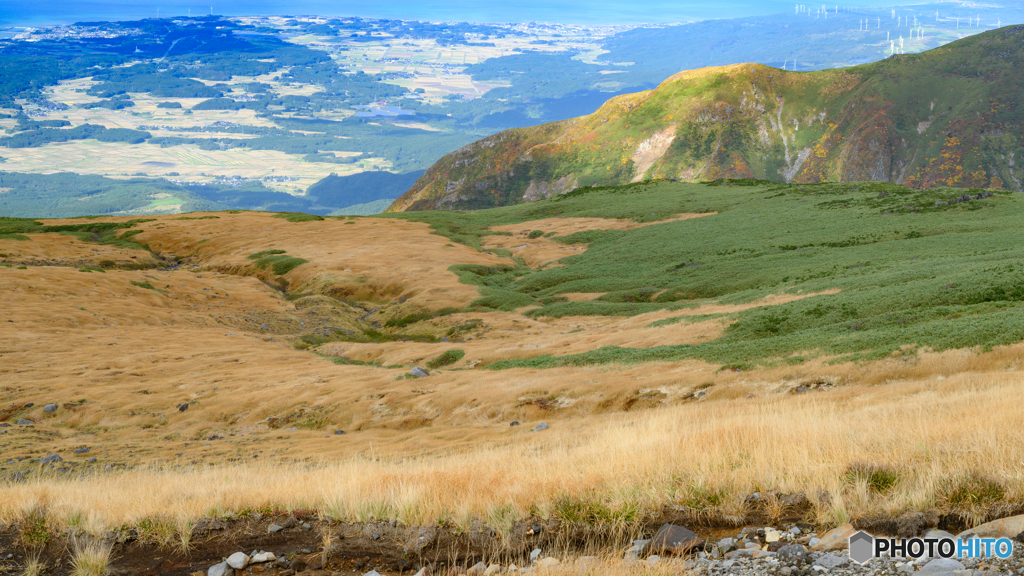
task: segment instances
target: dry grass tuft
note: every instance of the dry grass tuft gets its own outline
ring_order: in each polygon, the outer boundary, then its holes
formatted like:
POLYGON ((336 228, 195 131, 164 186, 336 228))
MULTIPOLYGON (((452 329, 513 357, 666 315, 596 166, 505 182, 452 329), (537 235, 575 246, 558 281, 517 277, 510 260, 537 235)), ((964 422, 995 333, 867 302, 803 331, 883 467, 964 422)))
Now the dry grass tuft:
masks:
POLYGON ((40 576, 46 571, 46 565, 43 563, 39 554, 35 553, 26 558, 25 563, 20 576, 40 576))
POLYGON ((72 541, 72 567, 71 576, 106 576, 111 558, 112 545, 91 537, 74 537, 72 541))

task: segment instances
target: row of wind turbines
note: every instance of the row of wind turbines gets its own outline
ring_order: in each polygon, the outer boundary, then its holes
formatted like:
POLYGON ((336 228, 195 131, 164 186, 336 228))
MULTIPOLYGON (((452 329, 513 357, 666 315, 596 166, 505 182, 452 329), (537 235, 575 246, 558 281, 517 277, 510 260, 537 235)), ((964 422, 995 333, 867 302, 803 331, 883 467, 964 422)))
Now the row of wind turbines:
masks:
MULTIPOLYGON (((893 7, 890 16, 895 22, 895 28, 909 28, 908 40, 924 41, 926 37, 924 22, 918 19, 917 15, 898 15, 893 7)), ((838 15, 841 11, 854 13, 855 9, 836 5, 832 7, 825 5, 811 7, 803 4, 795 4, 795 15, 805 14, 810 17, 827 19, 829 14, 838 15)), ((964 28, 981 28, 981 18, 979 14, 974 17, 949 16, 944 21, 955 21, 955 31, 964 28)), ((893 30, 887 30, 886 42, 890 43, 889 55, 904 54, 905 40, 902 34, 897 38, 893 38, 893 30)), ((864 32, 871 31, 871 17, 859 19, 859 31, 864 32)), ((881 16, 875 16, 875 30, 881 30, 881 16)), ((934 18, 937 26, 940 19, 940 14, 936 10, 934 18)), ((997 18, 997 27, 1001 27, 1001 19, 997 18)), ((788 60, 784 64, 784 68, 788 67, 788 60)), ((794 59, 794 71, 796 65, 794 59)))

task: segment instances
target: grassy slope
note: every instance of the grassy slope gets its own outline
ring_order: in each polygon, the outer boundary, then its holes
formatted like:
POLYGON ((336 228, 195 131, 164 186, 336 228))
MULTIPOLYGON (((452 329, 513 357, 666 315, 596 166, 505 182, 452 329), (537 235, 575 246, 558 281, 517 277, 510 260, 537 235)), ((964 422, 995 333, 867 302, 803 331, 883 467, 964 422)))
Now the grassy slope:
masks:
POLYGON ((739 367, 750 363, 797 362, 821 353, 851 359, 882 357, 907 347, 943 349, 1016 343, 1024 339, 1024 251, 1015 240, 1024 211, 1024 200, 1008 192, 966 202, 937 205, 973 191, 947 189, 924 191, 883 183, 791 185, 744 181, 742 186, 654 182, 615 188, 580 190, 553 200, 477 212, 407 212, 400 217, 431 223, 444 236, 477 247, 486 227, 553 216, 611 217, 655 221, 677 212, 720 212, 714 216, 649 226, 628 231, 591 231, 560 239, 567 242, 589 241, 587 252, 562 259, 563 267, 542 269, 457 266, 463 281, 480 285, 482 296, 474 305, 482 310, 535 306, 527 313, 535 316, 632 315, 659 309, 681 309, 709 297, 725 302, 745 302, 779 292, 841 290, 824 301, 811 299, 739 313, 722 338, 705 344, 666 346, 644 349, 610 347, 568 357, 542 357, 491 364, 491 368, 533 367, 696 358, 739 367), (605 293, 594 301, 567 302, 561 293, 605 293))
POLYGON ((686 180, 707 180, 724 177, 803 182, 872 180, 898 182, 918 188, 950 186, 1020 189, 1021 173, 1010 163, 1024 154, 1020 137, 1024 116, 1020 101, 1024 80, 1014 72, 1024 61, 1024 31, 1019 27, 1009 27, 966 38, 931 51, 840 70, 794 73, 751 63, 678 73, 653 91, 615 97, 590 116, 536 127, 506 131, 443 157, 390 210, 418 210, 434 208, 478 208, 519 203, 531 183, 553 182, 561 177, 578 186, 622 184, 636 177, 668 177, 686 180), (667 151, 642 173, 635 169, 633 156, 645 141, 666 130, 675 137, 667 151))

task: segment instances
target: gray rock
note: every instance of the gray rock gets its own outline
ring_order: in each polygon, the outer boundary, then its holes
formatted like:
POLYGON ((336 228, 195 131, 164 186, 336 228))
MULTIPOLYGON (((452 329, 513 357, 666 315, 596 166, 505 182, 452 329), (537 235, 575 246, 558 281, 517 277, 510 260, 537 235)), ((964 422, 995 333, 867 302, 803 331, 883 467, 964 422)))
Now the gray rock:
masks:
POLYGON ((20 418, 19 419, 17 423, 19 425, 30 425, 34 424, 34 421, 28 419, 20 418))
POLYGON ((648 564, 652 565, 657 564, 660 560, 660 556, 656 555, 650 555, 652 556, 648 556, 646 560, 648 564))
POLYGON ((530 563, 535 562, 542 552, 541 548, 537 548, 532 551, 531 552, 529 557, 530 559, 530 563))
POLYGON ((55 463, 63 462, 63 460, 58 454, 54 453, 42 459, 40 463, 43 465, 47 465, 55 463))
POLYGON ((231 567, 238 570, 242 570, 248 565, 250 557, 243 552, 236 552, 227 558, 226 563, 231 567))
POLYGON ((277 557, 273 556, 273 552, 260 552, 251 555, 253 556, 249 559, 249 564, 262 564, 265 562, 272 562, 279 559, 277 557))
POLYGON ((368 572, 363 574, 363 576, 382 576, 376 570, 372 570, 368 572))
POLYGON ((226 562, 221 562, 223 563, 216 564, 210 567, 207 572, 207 576, 229 576, 233 571, 226 562))
POLYGON ((724 568, 730 568, 736 564, 738 562, 735 560, 730 559, 722 562, 721 565, 724 568))
POLYGON ((429 373, 425 370, 419 367, 415 367, 407 374, 417 377, 428 377, 429 373))
POLYGON ((52 403, 44 406, 44 413, 48 414, 56 412, 58 408, 58 404, 52 403))
POLYGON ((813 547, 820 542, 820 538, 814 537, 815 538, 811 538, 808 542, 808 547, 813 547))
POLYGON ((760 549, 760 544, 756 542, 755 542, 747 541, 749 542, 745 542, 744 547, 746 549, 760 549))
POLYGON ((269 533, 275 533, 279 532, 284 529, 284 527, 280 525, 273 523, 269 525, 268 530, 269 533))
POLYGON ((267 330, 269 329, 268 325, 264 323, 265 324, 261 324, 261 329, 263 330, 267 330))
POLYGON ((796 526, 792 526, 789 530, 790 533, 794 535, 800 535, 802 532, 800 528, 796 526))
POLYGON ((544 430, 549 428, 549 425, 545 423, 540 423, 532 430, 535 431, 539 431, 544 430))
POLYGON ((664 524, 658 531, 649 545, 649 549, 656 552, 668 551, 674 554, 683 554, 699 546, 703 541, 693 532, 685 527, 669 524, 664 524))
POLYGON ((729 552, 734 546, 736 541, 732 538, 723 538, 717 543, 718 547, 722 553, 729 552))
POLYGON ((814 565, 830 569, 845 565, 849 563, 849 559, 829 554, 824 554, 815 561, 814 565))
POLYGON ((777 550, 777 554, 780 560, 788 561, 805 560, 808 554, 806 550, 802 545, 796 544, 791 544, 789 545, 783 546, 777 550))
POLYGON ((919 574, 923 575, 930 574, 937 574, 943 572, 950 572, 958 570, 962 570, 966 567, 962 563, 953 559, 937 558, 930 561, 920 569, 919 574))
POLYGON ((896 573, 912 573, 916 570, 912 564, 906 563, 896 568, 896 573))
POLYGON ((77 449, 72 452, 76 455, 84 454, 89 452, 90 448, 86 447, 82 447, 77 449))

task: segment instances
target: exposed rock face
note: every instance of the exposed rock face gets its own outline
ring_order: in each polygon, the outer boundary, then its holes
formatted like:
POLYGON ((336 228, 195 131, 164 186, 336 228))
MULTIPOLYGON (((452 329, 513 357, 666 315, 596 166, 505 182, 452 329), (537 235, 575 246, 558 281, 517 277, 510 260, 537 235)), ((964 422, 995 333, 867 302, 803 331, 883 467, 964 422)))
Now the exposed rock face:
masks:
POLYGON ((571 191, 577 188, 575 181, 575 175, 571 173, 551 182, 531 180, 523 197, 523 201, 532 202, 541 199, 545 199, 571 191))

